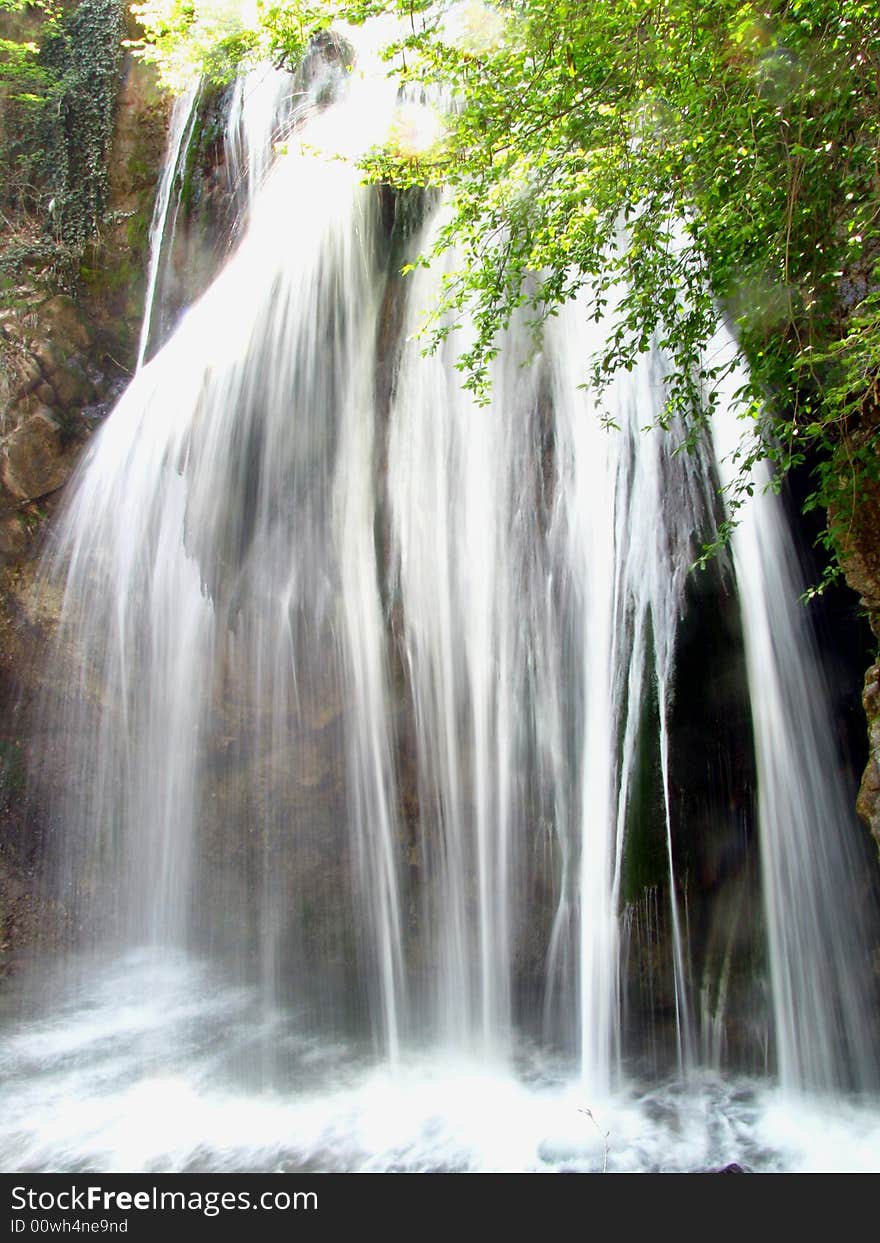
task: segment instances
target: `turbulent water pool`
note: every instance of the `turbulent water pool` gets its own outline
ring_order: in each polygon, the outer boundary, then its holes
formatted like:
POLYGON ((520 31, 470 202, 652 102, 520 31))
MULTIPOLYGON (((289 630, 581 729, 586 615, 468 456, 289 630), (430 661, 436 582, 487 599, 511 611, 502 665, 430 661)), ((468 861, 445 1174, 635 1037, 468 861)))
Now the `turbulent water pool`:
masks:
POLYGON ((430 1051, 402 1053, 398 1065, 379 1064, 362 1051, 302 1033, 293 1014, 259 1014, 253 993, 225 985, 197 961, 143 953, 123 958, 95 975, 81 966, 78 983, 39 1016, 8 1013, 19 1003, 9 996, 0 1039, 0 1073, 6 1083, 0 1137, 0 1166, 7 1171, 219 1171, 234 1172, 313 1171, 690 1172, 720 1169, 733 1162, 750 1171, 869 1171, 878 1169, 880 1109, 877 1102, 795 1096, 754 1080, 699 1074, 689 1079, 645 1086, 635 1080, 604 1099, 596 1099, 562 1066, 550 1064, 525 1047, 509 1064, 430 1051))

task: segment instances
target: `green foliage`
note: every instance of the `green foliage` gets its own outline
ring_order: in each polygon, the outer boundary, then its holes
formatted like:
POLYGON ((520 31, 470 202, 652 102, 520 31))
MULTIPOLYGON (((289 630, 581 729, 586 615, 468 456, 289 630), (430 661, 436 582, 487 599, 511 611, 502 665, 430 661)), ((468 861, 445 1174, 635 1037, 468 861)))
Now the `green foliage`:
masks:
POLYGON ((33 133, 41 109, 46 105, 52 85, 52 77, 40 60, 39 39, 54 26, 54 14, 46 8, 28 5, 24 0, 0 0, 0 10, 3 14, 3 36, 0 40, 0 202, 5 213, 14 213, 33 196, 33 133))
MULTIPOLYGON (((431 153, 429 175, 455 187, 455 213, 440 244, 464 247, 463 271, 449 283, 446 309, 473 308, 479 329, 476 346, 463 360, 471 384, 480 390, 497 331, 517 306, 529 305, 536 323, 583 285, 591 291, 597 315, 616 302, 609 349, 592 367, 596 387, 656 340, 672 357, 665 422, 675 414, 698 436, 722 376, 707 355, 719 304, 732 316, 751 367, 751 409, 763 435, 763 448, 784 471, 807 460, 820 462, 813 503, 828 506, 854 481, 851 419, 876 420, 876 388, 866 363, 878 350, 877 314, 849 322, 841 283, 878 254, 880 110, 876 86, 880 65, 880 11, 875 4, 796 0, 755 7, 736 0, 610 0, 583 5, 572 0, 536 0, 496 8, 473 5, 469 39, 455 25, 436 23, 401 40, 409 78, 450 82, 461 100, 442 151, 431 153)), ((409 184, 413 165, 385 151, 373 157, 372 174, 409 184)), ((866 470, 873 454, 873 438, 864 438, 858 454, 866 470)), ((747 492, 747 460, 739 488, 747 492)))
POLYGON ((16 741, 0 739, 0 803, 22 791, 25 784, 25 767, 20 744, 16 741))
POLYGON ((826 511, 827 522, 821 538, 830 559, 822 582, 808 594, 816 593, 840 574, 840 553, 850 545, 852 533, 862 526, 861 515, 875 509, 877 488, 880 478, 880 270, 875 269, 870 292, 848 317, 844 331, 821 352, 812 354, 800 364, 810 372, 805 386, 815 390, 814 377, 819 373, 824 381, 812 404, 816 416, 802 430, 803 437, 819 447, 815 489, 805 502, 805 510, 820 508, 826 511))
POLYGON ((11 103, 36 102, 45 86, 45 78, 37 62, 38 47, 35 43, 3 38, 0 38, 0 73, 6 90, 5 99, 11 103))
POLYGON ((177 91, 197 76, 216 86, 230 81, 242 66, 266 59, 299 59, 313 36, 330 25, 338 7, 329 0, 296 0, 288 4, 267 4, 258 0, 256 7, 257 20, 249 23, 235 4, 220 3, 216 0, 147 0, 132 6, 132 11, 145 30, 145 36, 129 45, 144 61, 157 65, 162 83, 177 91))
POLYGON ((3 179, 0 197, 6 233, 0 257, 0 272, 10 284, 29 278, 52 289, 75 286, 82 249, 98 229, 106 203, 109 146, 113 130, 124 27, 124 10, 121 0, 85 0, 68 13, 49 5, 29 6, 14 0, 2 0, 5 10, 22 10, 16 39, 4 40, 3 47, 14 44, 18 51, 9 51, 0 73, 4 102, 4 130, 0 135, 0 162, 3 179))
POLYGON ((84 0, 42 45, 41 60, 54 77, 50 108, 44 111, 40 132, 43 154, 43 179, 53 231, 59 242, 80 249, 97 230, 107 200, 108 156, 114 125, 125 14, 119 0, 84 0))
MULTIPOLYGON (((584 378, 598 388, 656 341, 672 358, 663 423, 683 419, 691 441, 700 434, 723 376, 707 352, 720 306, 734 323, 752 372, 745 398, 766 452, 783 472, 802 463, 819 464, 813 504, 840 506, 840 493, 874 466, 880 317, 872 274, 880 248, 880 6, 871 0, 629 0, 515 0, 448 4, 424 0, 258 4, 255 22, 213 35, 205 7, 192 0, 156 0, 139 12, 148 25, 144 51, 177 67, 189 59, 204 72, 228 74, 239 54, 294 58, 334 16, 357 22, 382 12, 400 18, 387 60, 402 84, 442 85, 457 101, 431 144, 411 144, 399 132, 365 161, 366 176, 402 189, 444 183, 452 194, 452 212, 437 249, 457 247, 462 261, 450 277, 431 329, 436 343, 466 311, 476 325, 475 343, 461 361, 466 384, 483 395, 498 333, 518 308, 526 308, 539 337, 543 320, 581 288, 589 293, 594 314, 610 316, 612 327, 605 355, 584 366, 584 378)), ((739 491, 749 491, 746 458, 739 491)))

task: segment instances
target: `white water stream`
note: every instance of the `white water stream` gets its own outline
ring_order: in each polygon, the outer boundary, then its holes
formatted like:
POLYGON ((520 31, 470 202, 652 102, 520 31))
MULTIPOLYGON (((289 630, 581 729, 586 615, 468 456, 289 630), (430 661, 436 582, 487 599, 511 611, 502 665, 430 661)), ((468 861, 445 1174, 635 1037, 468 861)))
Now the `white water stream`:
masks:
MULTIPOLYGON (((459 384, 460 333, 427 358, 412 335, 438 294, 438 264, 399 281, 377 191, 362 187, 353 159, 388 132, 399 102, 382 74, 337 72, 328 61, 292 107, 289 81, 273 74, 238 84, 230 111, 226 161, 247 187, 242 237, 220 274, 126 391, 81 465, 46 561, 46 586, 63 597, 44 727, 53 740, 37 779, 52 793, 51 889, 87 958, 25 977, 0 1034, 0 1070, 9 1086, 0 1143, 5 1168, 602 1169, 607 1130, 609 1169, 709 1169, 735 1160, 754 1169, 871 1168, 880 1132, 876 1101, 846 1094, 876 1086, 861 929, 840 895, 854 893, 857 833, 836 767, 817 652, 797 596, 792 547, 777 497, 757 492, 733 543, 754 735, 769 972, 744 951, 737 1012, 726 956, 710 1066, 700 1066, 687 899, 688 826, 682 826, 673 712, 689 568, 713 517, 716 469, 726 479, 737 427, 732 397, 717 418, 712 449, 675 454, 676 432, 644 431, 663 404, 664 358, 652 352, 602 396, 616 427, 603 427, 597 399, 579 385, 605 330, 575 300, 550 323, 539 355, 515 322, 494 364, 492 405, 476 406, 459 384), (653 843, 651 936, 631 936, 636 840, 653 843), (656 1000, 648 1024, 626 1022, 633 962, 656 1000), (768 1030, 785 1094, 764 1076, 765 1048, 740 1034, 768 1030), (720 1064, 728 1023, 741 1048, 740 1064, 720 1064)), ((175 172, 193 125, 192 106, 179 104, 157 210, 147 306, 153 306, 175 172)), ((428 247, 445 209, 427 204, 408 252, 428 247)))

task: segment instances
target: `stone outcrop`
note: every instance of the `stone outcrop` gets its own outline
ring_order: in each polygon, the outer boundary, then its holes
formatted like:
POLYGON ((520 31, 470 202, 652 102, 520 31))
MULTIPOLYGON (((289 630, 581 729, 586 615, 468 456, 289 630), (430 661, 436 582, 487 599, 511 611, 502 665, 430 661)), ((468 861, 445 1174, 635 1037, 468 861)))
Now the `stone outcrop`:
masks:
POLYGON ((26 307, 7 308, 0 312, 0 332, 6 369, 7 394, 2 415, 2 425, 8 434, 38 409, 47 408, 69 422, 98 395, 101 377, 91 353, 94 342, 94 335, 82 310, 66 295, 42 296, 36 291, 29 291, 26 307))
POLYGON ((841 559, 847 583, 859 596, 874 634, 880 640, 880 483, 865 477, 864 471, 859 471, 853 480, 853 486, 857 491, 857 498, 843 520, 843 514, 832 514, 841 551, 841 559))
POLYGON ((73 465, 70 455, 66 453, 61 425, 49 407, 39 407, 36 412, 25 419, 0 445, 0 478, 6 491, 13 497, 25 501, 38 499, 57 490, 69 477, 73 465))
MULTIPOLYGON (((114 378, 103 374, 93 352, 97 339, 84 311, 67 294, 41 297, 32 292, 26 313, 7 310, 0 312, 0 334, 6 366, 7 397, 0 418, 0 427, 5 433, 0 441, 0 526, 12 531, 14 514, 30 503, 56 492, 68 479, 90 427, 86 413, 108 393, 114 378)), ((13 560, 27 553, 29 541, 23 541, 20 537, 4 540, 0 535, 0 557, 13 560)), ((35 533, 39 523, 32 521, 23 530, 35 533)))
MULTIPOLYGON (((33 884, 43 831, 41 808, 25 801, 29 707, 39 693, 40 672, 33 659, 53 619, 31 616, 32 585, 38 551, 46 525, 92 432, 125 385, 134 366, 142 312, 149 231, 154 195, 164 151, 168 102, 157 92, 152 71, 125 57, 109 169, 109 201, 99 233, 84 249, 75 286, 59 287, 44 266, 23 267, 14 285, 3 287, 0 302, 0 976, 39 934, 45 940, 33 884)), ((0 229, 0 250, 21 240, 0 229)))
MULTIPOLYGON (((44 501, 63 487, 95 425, 114 402, 133 370, 143 305, 148 242, 154 195, 164 151, 169 102, 157 92, 153 71, 125 57, 108 172, 109 199, 100 231, 83 250, 75 290, 54 288, 45 270, 22 270, 17 286, 0 299, 0 563, 17 562, 33 553, 48 509, 44 501)), ((0 248, 8 241, 0 232, 0 248)))
POLYGON ((857 801, 857 810, 880 846, 880 666, 874 664, 867 672, 862 700, 868 724, 869 758, 863 774, 857 801))
MULTIPOLYGON (((835 527, 839 546, 841 563, 847 583, 858 595, 875 637, 880 641, 880 480, 874 479, 863 468, 856 470, 851 483, 853 500, 848 504, 846 514, 832 511, 830 518, 835 527)), ((857 802, 858 813, 870 830, 880 849, 880 665, 873 663, 866 673, 862 700, 867 721, 868 739, 868 761, 862 776, 857 802)))

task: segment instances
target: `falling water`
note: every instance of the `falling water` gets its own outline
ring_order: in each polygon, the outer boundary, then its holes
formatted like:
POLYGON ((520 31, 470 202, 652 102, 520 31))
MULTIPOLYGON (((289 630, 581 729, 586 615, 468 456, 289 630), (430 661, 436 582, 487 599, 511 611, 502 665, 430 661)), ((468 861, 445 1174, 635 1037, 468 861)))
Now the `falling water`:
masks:
MULTIPOLYGON (((378 311, 373 206, 350 162, 293 152, 279 163, 238 252, 161 353, 138 374, 90 456, 51 558, 65 578, 61 646, 79 647, 81 678, 53 708, 66 724, 63 767, 71 780, 56 813, 66 826, 60 851, 63 882, 80 917, 111 930, 120 943, 186 944, 199 915, 215 924, 212 907, 230 899, 223 876, 209 895, 192 867, 198 837, 222 854, 224 805, 210 808, 207 777, 219 758, 257 774, 255 790, 227 792, 263 843, 252 900, 266 983, 275 977, 279 937, 294 941, 273 857, 293 812, 270 792, 290 754, 301 755, 297 797, 326 778, 340 751, 336 679, 344 680, 354 721, 346 746, 355 890, 374 933, 363 949, 376 973, 383 1038, 393 1048, 400 966, 390 767, 378 585, 369 511, 373 351, 378 311), (329 719, 323 734, 306 726, 323 713, 329 719), (307 178, 314 194, 298 193, 307 178)), ((327 108, 298 135, 319 150, 366 142, 363 117, 376 125, 377 93, 394 106, 388 87, 380 80, 353 84, 345 107, 327 108)), ((309 948, 299 940, 293 951, 305 961, 309 948)))
MULTIPOLYGON (((272 164, 274 143, 287 126, 293 105, 294 80, 290 74, 269 64, 262 64, 236 79, 233 85, 224 139, 228 176, 231 184, 241 197, 243 208, 251 206, 272 164)), ((320 85, 328 85, 326 77, 320 85)))
MULTIPOLYGON (((466 323, 426 357, 418 331, 457 255, 399 278, 400 256, 430 249, 447 209, 424 195, 419 224, 361 181, 353 160, 389 132, 399 102, 383 73, 340 68, 337 46, 297 78, 245 79, 232 91, 225 160, 243 191, 240 240, 217 277, 135 379, 89 449, 48 552, 42 588, 60 609, 42 726, 47 752, 34 780, 52 814, 47 910, 62 911, 81 965, 61 966, 50 1005, 32 991, 28 1016, 0 1038, 0 1069, 14 1084, 9 1143, 26 1166, 283 1168, 602 1168, 603 1155, 578 1106, 607 1111, 612 1169, 705 1168, 737 1160, 762 1168, 815 1167, 820 1131, 858 1166, 840 1133, 876 1134, 876 1115, 825 1104, 793 1141, 771 1087, 744 1074, 764 1067, 765 1046, 726 1065, 728 1028, 754 1020, 754 928, 744 953, 728 937, 719 961, 692 944, 685 898, 691 874, 674 706, 687 666, 681 623, 693 607, 687 572, 716 515, 715 470, 728 480, 735 411, 730 396, 709 447, 676 453, 682 430, 648 429, 664 405, 666 361, 652 350, 599 394, 581 386, 587 361, 605 342, 584 295, 558 310, 537 349, 529 325, 515 317, 492 366, 492 402, 482 407, 462 388, 456 361, 469 336, 466 323), (699 1076, 693 978, 699 979, 710 1079, 699 1076), (169 1137, 161 1103, 185 1098, 192 1129, 169 1137), (626 1004, 639 971, 649 1004, 626 1004), (42 1100, 56 1101, 60 1122, 48 1130, 42 1100)), ((788 538, 777 498, 760 495, 745 513, 734 544, 754 726, 775 1045, 785 1085, 839 1088, 867 1083, 871 1052, 854 965, 865 952, 836 896, 853 833, 834 776, 817 655, 798 608, 788 538)))
MULTIPOLYGON (((865 865, 856 852, 851 800, 838 775, 837 748, 829 720, 827 688, 823 684, 814 640, 798 597, 805 590, 779 499, 772 493, 768 464, 760 463, 752 469, 753 495, 744 506, 732 540, 743 618, 758 767, 760 837, 777 1052, 782 1083, 788 1088, 834 1090, 851 1081, 863 1088, 876 1087, 878 1071, 861 965, 868 950, 859 899, 859 872, 865 865)), ((735 392, 743 377, 731 374, 712 428, 722 484, 732 489, 738 456, 752 447, 737 423, 735 392)), ((734 345, 721 334, 713 346, 716 359, 728 358, 734 345)))
MULTIPOLYGON (((416 338, 403 351, 390 419, 388 461, 394 588, 401 607, 405 662, 413 698, 419 799, 418 851, 427 881, 424 916, 437 969, 430 1009, 445 1039, 460 1047, 474 1040, 485 1056, 502 1055, 510 1042, 513 955, 519 917, 511 898, 522 882, 525 810, 531 773, 529 663, 543 638, 544 612, 536 556, 542 500, 540 441, 535 423, 537 369, 519 370, 521 341, 515 338, 495 377, 497 405, 481 409, 460 386, 453 342, 426 359, 416 338)), ((409 288, 410 330, 415 330, 438 293, 438 272, 421 271, 409 288)), ((420 245, 431 246, 443 213, 429 223, 420 245)))
POLYGON ((176 99, 172 111, 165 160, 159 182, 149 238, 149 256, 145 305, 138 350, 137 369, 143 367, 150 344, 155 301, 157 296, 162 258, 172 251, 180 198, 174 192, 179 173, 193 134, 199 90, 194 85, 176 99))
POLYGON ((690 1009, 672 851, 668 767, 667 702, 674 669, 675 635, 696 535, 707 520, 709 499, 704 458, 672 453, 675 439, 645 429, 664 401, 664 365, 659 353, 645 354, 634 369, 617 376, 599 407, 589 393, 578 394, 581 361, 602 349, 604 328, 589 319, 588 306, 575 303, 560 316, 548 343, 555 348, 553 403, 558 413, 558 453, 569 475, 560 481, 561 583, 570 584, 575 666, 562 671, 563 685, 581 677, 582 744, 574 777, 580 800, 575 819, 579 866, 581 1035, 584 1065, 602 1080, 617 1053, 619 927, 618 918, 625 840, 642 703, 652 676, 658 692, 658 749, 670 885, 678 1058, 683 1070, 691 1055, 690 1009), (619 431, 604 431, 599 415, 610 410, 619 431))
MULTIPOLYGON (((311 56, 296 76, 265 63, 236 78, 230 89, 223 143, 226 183, 235 203, 237 220, 244 220, 273 162, 275 141, 292 123, 294 116, 305 117, 321 93, 332 88, 332 65, 311 56)), ((165 342, 171 329, 166 303, 173 295, 179 302, 186 273, 175 271, 176 282, 168 279, 170 271, 183 262, 176 250, 177 232, 191 147, 200 123, 200 112, 206 97, 199 82, 176 98, 171 115, 165 157, 159 182, 149 238, 149 254, 145 301, 136 366, 141 369, 149 353, 165 342)))
MULTIPOLYGON (((672 677, 675 630, 696 530, 707 514, 704 460, 673 455, 659 431, 641 440, 640 425, 662 400, 663 374, 659 360, 649 357, 605 395, 621 427, 605 430, 594 398, 578 391, 581 361, 601 345, 601 327, 593 326, 583 303, 565 308, 546 335, 541 358, 530 363, 531 336, 514 324, 493 370, 493 407, 481 408, 462 390, 454 363, 461 343, 454 338, 427 360, 413 341, 403 355, 391 417, 388 481, 407 669, 412 689, 420 783, 421 851, 437 890, 428 895, 439 963, 435 1009, 451 1040, 477 1033, 483 1049, 503 1050, 511 1036, 511 1001, 523 912, 515 896, 530 886, 527 846, 535 804, 543 805, 553 833, 558 887, 546 954, 548 977, 564 996, 562 1024, 575 1025, 585 1083, 594 1091, 608 1091, 620 1056, 618 906, 633 766, 646 680, 652 673, 660 688, 660 749, 668 837, 666 694, 672 677)), ((671 888, 680 1061, 691 1047, 687 984, 674 884, 671 888)), ((437 298, 438 272, 422 270, 408 291, 415 318, 437 298)), ((440 215, 420 244, 429 250, 440 215)))

